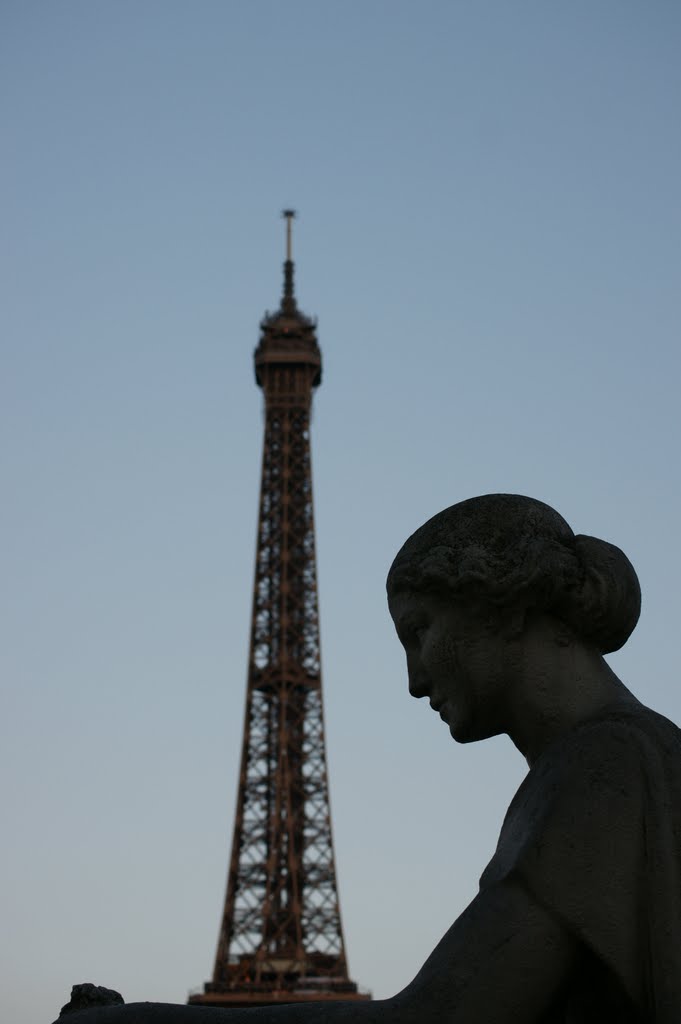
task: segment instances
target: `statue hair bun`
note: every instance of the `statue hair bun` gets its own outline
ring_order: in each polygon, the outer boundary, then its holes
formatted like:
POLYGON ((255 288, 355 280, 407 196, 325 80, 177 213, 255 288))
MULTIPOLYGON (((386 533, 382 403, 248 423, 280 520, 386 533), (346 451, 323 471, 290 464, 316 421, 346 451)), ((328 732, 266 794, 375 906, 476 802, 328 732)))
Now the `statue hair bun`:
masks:
POLYGON ((582 583, 578 593, 572 593, 571 607, 565 609, 566 616, 581 636, 592 641, 604 654, 615 651, 622 647, 632 632, 639 618, 641 605, 641 591, 637 575, 631 563, 622 550, 611 543, 586 535, 576 535, 575 540, 575 553, 583 571, 582 583))

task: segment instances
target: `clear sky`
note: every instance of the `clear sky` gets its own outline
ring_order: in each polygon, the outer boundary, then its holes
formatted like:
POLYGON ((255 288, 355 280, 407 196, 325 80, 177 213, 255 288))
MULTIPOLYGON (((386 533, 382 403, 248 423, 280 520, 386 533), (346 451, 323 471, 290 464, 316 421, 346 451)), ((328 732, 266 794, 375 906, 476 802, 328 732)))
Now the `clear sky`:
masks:
POLYGON ((341 900, 352 976, 381 997, 408 981, 444 930, 472 897, 525 764, 506 738, 459 748, 427 705, 409 699, 402 655, 384 606, 384 576, 397 547, 424 519, 459 499, 496 490, 527 493, 553 504, 576 529, 623 546, 639 572, 645 601, 640 626, 611 664, 643 700, 680 722, 679 659, 679 388, 681 7, 673 0, 448 0, 339 2, 216 0, 5 0, 0 15, 2 246, 3 710, 1 716, 3 808, 0 1014, 13 1024, 51 1021, 78 980, 119 988, 127 999, 182 1000, 211 973, 224 892, 240 751, 262 432, 262 399, 251 370, 259 318, 279 303, 284 240, 281 207, 298 208, 294 242, 300 306, 318 317, 325 376, 315 401, 313 446, 328 750, 341 900))

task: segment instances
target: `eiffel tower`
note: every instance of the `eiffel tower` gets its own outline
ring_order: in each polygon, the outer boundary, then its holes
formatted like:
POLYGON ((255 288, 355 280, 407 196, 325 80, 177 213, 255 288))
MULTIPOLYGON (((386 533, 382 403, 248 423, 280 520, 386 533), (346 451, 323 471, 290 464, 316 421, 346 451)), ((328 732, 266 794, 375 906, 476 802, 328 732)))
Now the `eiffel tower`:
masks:
POLYGON ((310 415, 313 390, 321 383, 321 353, 316 340, 316 323, 298 309, 294 291, 294 267, 291 248, 292 210, 286 210, 286 252, 283 293, 279 309, 262 320, 260 340, 254 354, 256 381, 265 395, 265 426, 244 729, 236 815, 225 903, 212 980, 188 1000, 193 1004, 228 1007, 271 1005, 296 1002, 369 999, 349 977, 341 920, 332 838, 324 731, 310 444, 310 415))

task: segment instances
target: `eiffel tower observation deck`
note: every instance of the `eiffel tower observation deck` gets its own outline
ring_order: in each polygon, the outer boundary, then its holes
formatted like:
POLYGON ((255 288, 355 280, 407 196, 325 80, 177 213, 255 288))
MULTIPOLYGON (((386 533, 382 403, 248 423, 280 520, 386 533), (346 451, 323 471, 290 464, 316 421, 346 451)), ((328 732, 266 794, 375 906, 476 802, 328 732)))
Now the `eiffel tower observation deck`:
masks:
POLYGON ((262 319, 260 340, 254 355, 256 380, 265 395, 265 426, 243 742, 235 823, 225 902, 212 980, 188 1002, 208 1006, 236 1007, 330 1000, 367 1000, 349 977, 341 919, 332 836, 324 731, 310 441, 310 414, 313 390, 320 385, 322 365, 314 321, 299 311, 295 297, 291 237, 293 211, 287 209, 283 296, 278 310, 262 319))

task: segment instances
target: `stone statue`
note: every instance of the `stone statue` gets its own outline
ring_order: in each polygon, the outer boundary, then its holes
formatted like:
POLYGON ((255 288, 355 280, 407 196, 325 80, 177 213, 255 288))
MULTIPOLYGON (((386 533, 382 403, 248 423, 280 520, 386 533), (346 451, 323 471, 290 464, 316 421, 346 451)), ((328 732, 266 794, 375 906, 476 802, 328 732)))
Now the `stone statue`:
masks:
POLYGON ((507 733, 530 767, 508 810, 494 856, 482 874, 479 893, 451 927, 409 986, 390 999, 358 1004, 312 1004, 238 1011, 147 1003, 99 1008, 76 1015, 78 1024, 292 1024, 299 1022, 424 1024, 677 1024, 681 1021, 681 733, 671 722, 642 705, 613 673, 602 656, 624 645, 640 614, 640 590, 634 569, 619 548, 591 537, 577 536, 555 511, 539 501, 515 495, 487 495, 459 503, 435 516, 407 540, 391 567, 387 582, 390 611, 407 656, 410 693, 428 699, 459 743, 507 733))

